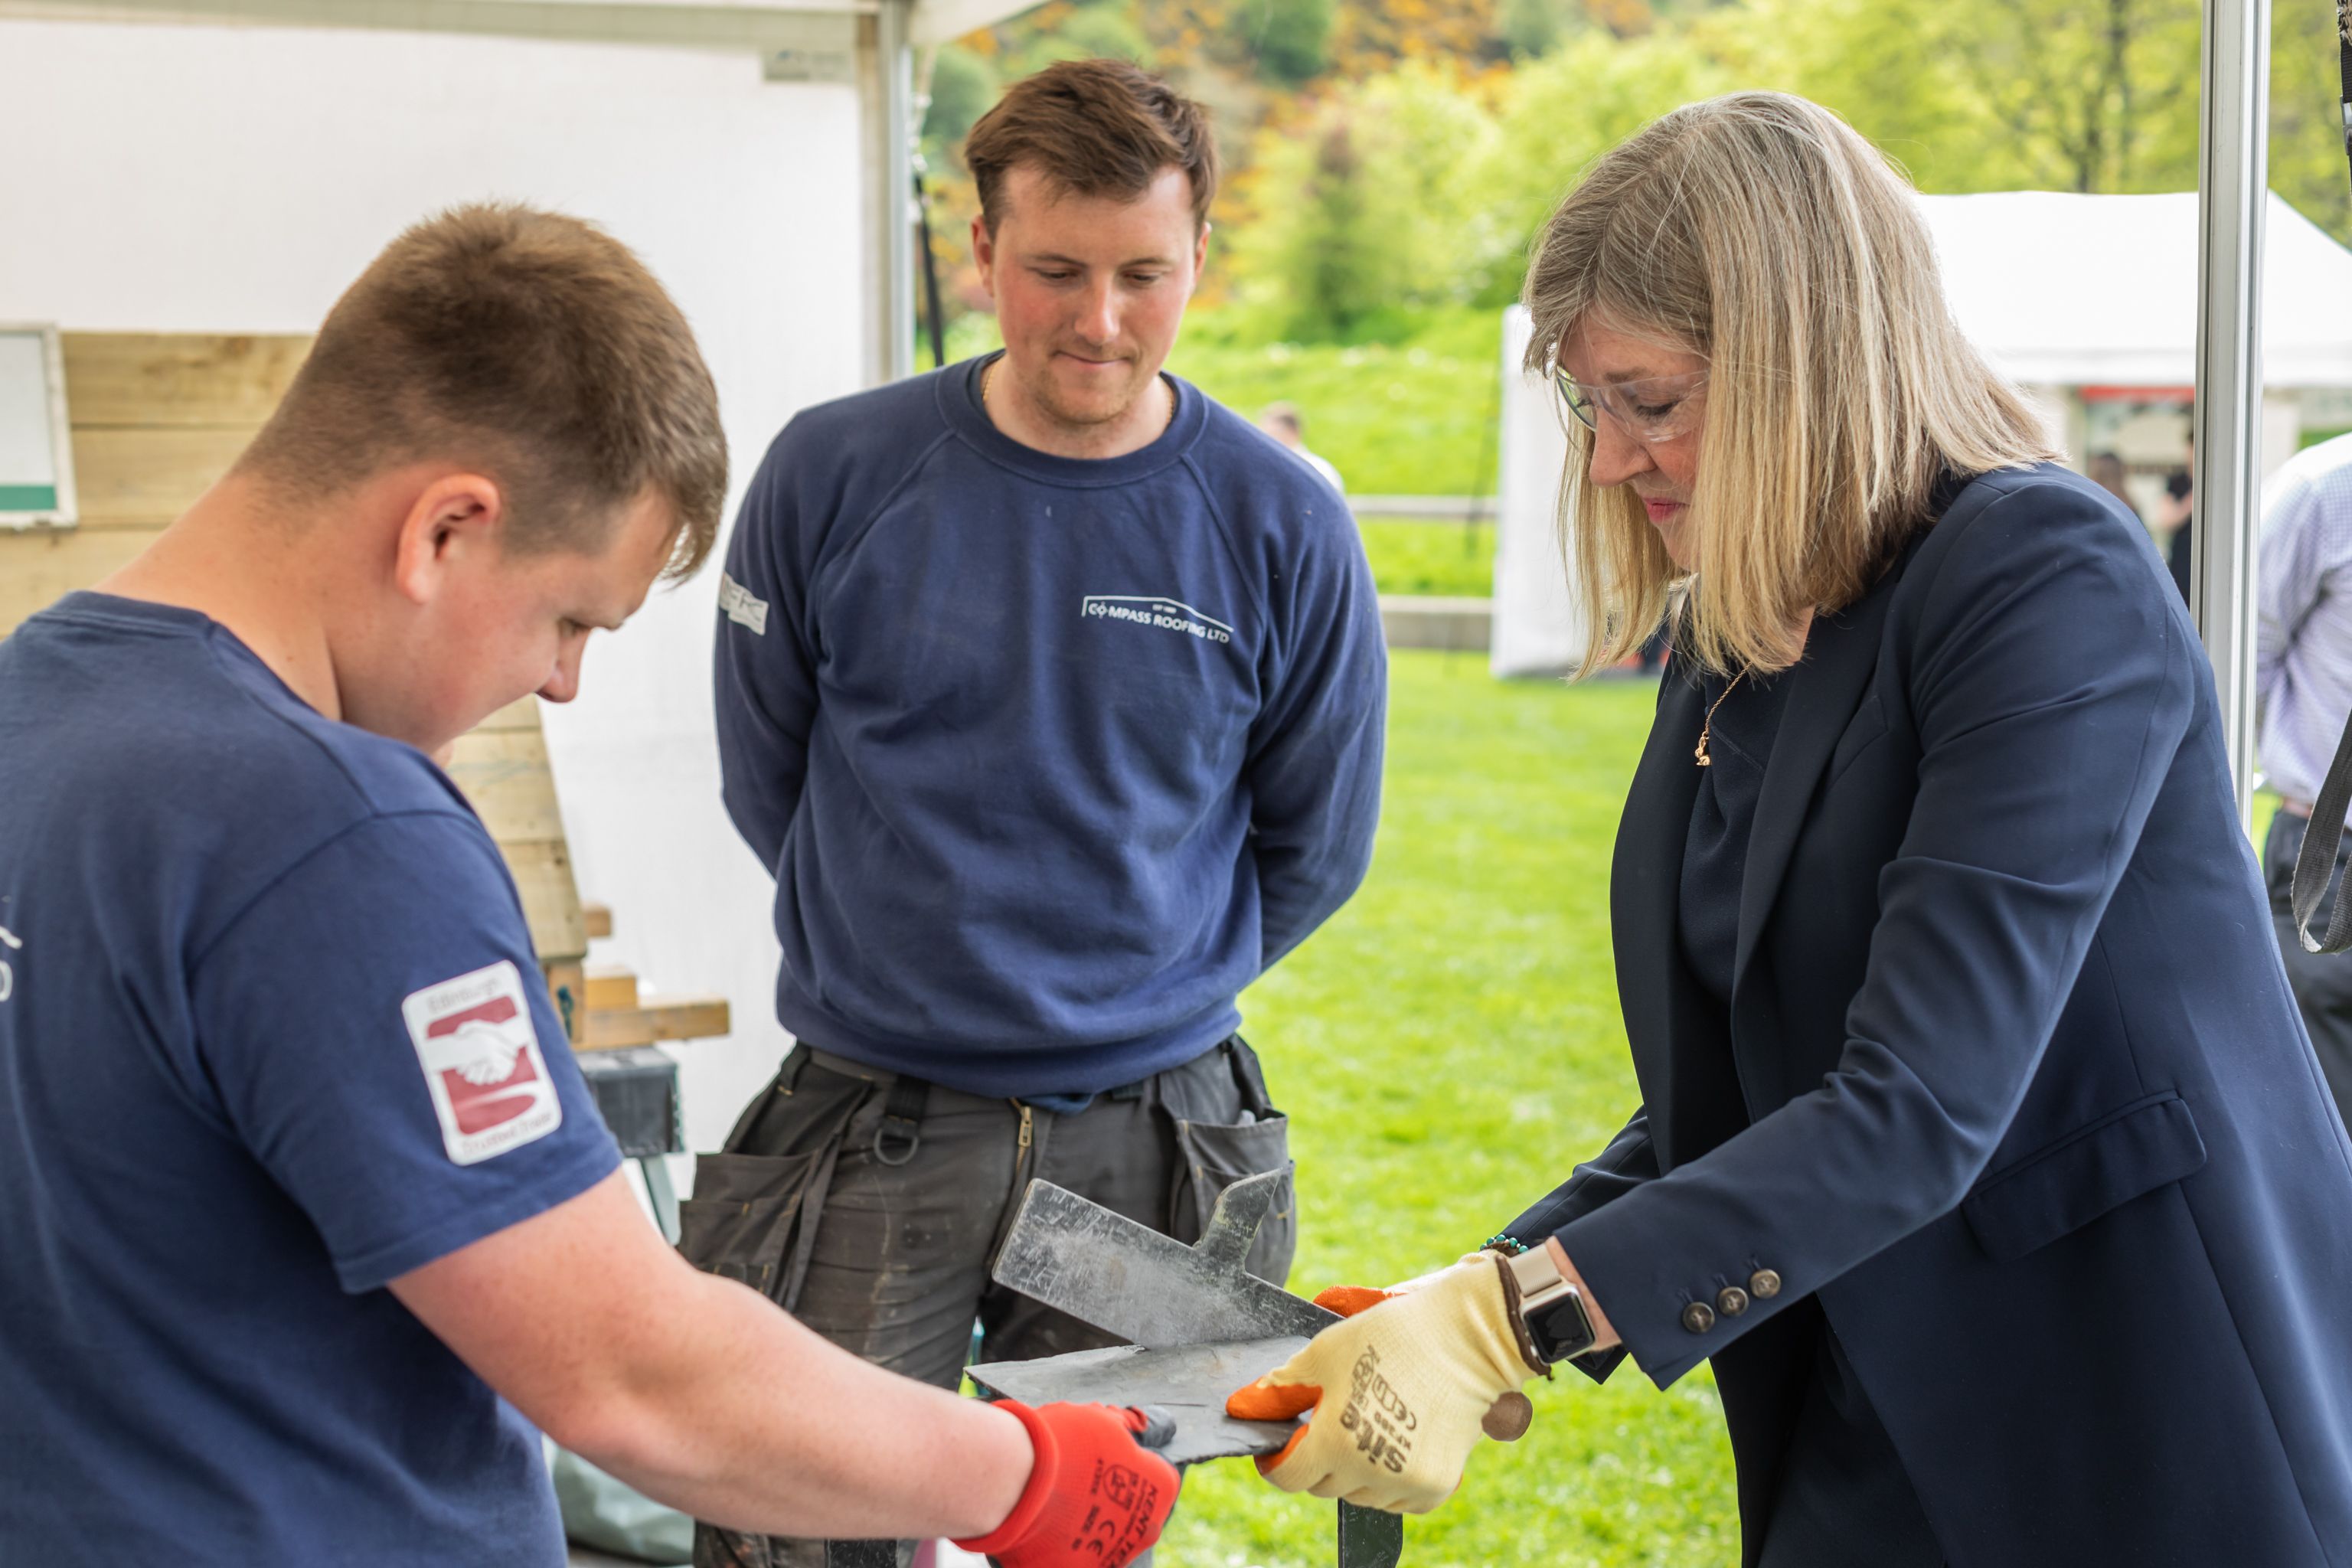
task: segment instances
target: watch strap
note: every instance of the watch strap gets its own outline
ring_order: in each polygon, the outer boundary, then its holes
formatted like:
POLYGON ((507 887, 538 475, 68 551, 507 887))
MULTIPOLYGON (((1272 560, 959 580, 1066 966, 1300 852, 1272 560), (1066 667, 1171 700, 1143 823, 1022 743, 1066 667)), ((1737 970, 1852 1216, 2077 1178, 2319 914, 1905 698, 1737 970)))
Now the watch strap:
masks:
POLYGON ((1549 1379, 1552 1374, 1551 1365, 1543 1360, 1535 1344, 1522 1310, 1523 1292, 1508 1258, 1499 1254, 1491 1254, 1494 1258, 1504 1289, 1507 1318, 1515 1335, 1518 1350, 1527 1366, 1549 1379))

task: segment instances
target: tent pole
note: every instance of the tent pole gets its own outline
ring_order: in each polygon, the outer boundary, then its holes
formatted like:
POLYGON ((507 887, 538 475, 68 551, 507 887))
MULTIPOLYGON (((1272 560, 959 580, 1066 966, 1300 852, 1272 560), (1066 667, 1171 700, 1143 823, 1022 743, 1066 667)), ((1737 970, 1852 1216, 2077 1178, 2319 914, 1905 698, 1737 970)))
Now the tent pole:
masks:
POLYGON ((2200 157, 2200 260, 2195 438, 2195 529, 2190 605, 2212 665, 2231 775, 2242 817, 2250 819, 2254 744, 2253 642, 2254 547, 2260 480, 2259 456, 2263 382, 2260 289, 2265 184, 2270 0, 2206 0, 2203 20, 2200 157))
POLYGON ((912 374, 915 355, 914 213, 909 202, 914 144, 914 85, 909 26, 912 0, 880 0, 877 11, 861 19, 859 41, 860 101, 866 169, 869 274, 876 281, 868 335, 867 382, 877 385, 912 374))

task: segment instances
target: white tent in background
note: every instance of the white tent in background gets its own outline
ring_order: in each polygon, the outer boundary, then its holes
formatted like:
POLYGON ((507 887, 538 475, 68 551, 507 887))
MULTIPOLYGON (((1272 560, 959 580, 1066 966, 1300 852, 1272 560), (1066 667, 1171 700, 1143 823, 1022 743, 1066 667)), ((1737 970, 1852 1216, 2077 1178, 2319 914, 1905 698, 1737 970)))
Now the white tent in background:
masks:
MULTIPOLYGON (((1946 291, 1961 326, 2002 372, 2032 389, 2049 409, 2053 431, 2078 466, 2093 448, 2093 408, 2115 398, 2178 405, 2184 415, 2196 372, 2200 225, 2195 193, 2123 196, 2016 192, 1918 198, 1942 262, 1946 291)), ((1505 315, 1500 493, 1491 668, 1502 676, 1558 672, 1575 664, 1587 643, 1568 594, 1552 519, 1567 448, 1557 402, 1546 386, 1518 370, 1529 327, 1517 306, 1505 315)), ((2265 475, 2294 453, 2304 425, 2352 425, 2352 255, 2273 194, 2268 197, 2263 259, 2264 419, 2257 458, 2265 475)))

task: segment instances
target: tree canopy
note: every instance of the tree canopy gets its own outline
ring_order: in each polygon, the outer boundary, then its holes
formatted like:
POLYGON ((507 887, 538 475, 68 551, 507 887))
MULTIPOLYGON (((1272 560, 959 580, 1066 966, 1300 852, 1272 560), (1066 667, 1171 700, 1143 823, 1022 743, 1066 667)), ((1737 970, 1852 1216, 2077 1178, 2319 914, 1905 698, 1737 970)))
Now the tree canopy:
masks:
MULTIPOLYGON (((1231 176, 1213 216, 1220 229, 1210 289, 1281 337, 1360 339, 1397 310, 1464 302, 1499 303, 1515 293, 1528 239, 1580 169, 1612 143, 1677 103, 1746 86, 1794 90, 1836 110, 1932 193, 2025 188, 2113 193, 2194 189, 2197 171, 2200 7, 2189 0, 1052 0, 1036 10, 938 52, 924 139, 942 184, 934 247, 968 307, 973 296, 962 232, 973 202, 954 154, 970 125, 1009 81, 1061 57, 1118 55, 1165 73, 1216 112, 1231 176)), ((2338 238, 2352 238, 2352 195, 2337 115, 2334 9, 2323 0, 2281 0, 2273 9, 2271 184, 2338 238)))

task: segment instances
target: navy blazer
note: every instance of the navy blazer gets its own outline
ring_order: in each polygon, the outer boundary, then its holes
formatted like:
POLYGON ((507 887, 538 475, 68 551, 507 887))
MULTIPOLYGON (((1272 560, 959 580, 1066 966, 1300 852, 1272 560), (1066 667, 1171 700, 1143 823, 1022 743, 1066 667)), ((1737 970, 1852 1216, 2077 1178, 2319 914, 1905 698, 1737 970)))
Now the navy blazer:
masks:
POLYGON ((1729 1018, 1695 984, 1678 947, 1676 904, 1703 712, 1695 686, 1669 673, 1616 842, 1611 900, 1621 1003, 1644 1105, 1603 1152, 1510 1227, 1521 1237, 1557 1233, 1639 1366, 1662 1386, 1712 1359, 1736 1455, 1747 1562, 1754 1563, 1822 1312, 1888 1431, 1954 1568, 2075 1568, 2093 1563, 2256 1568, 2352 1566, 2352 1153, 2287 988, 2256 863, 2233 805, 2209 662, 2139 525, 2087 480, 2046 465, 1979 477, 1861 602, 1815 621, 1768 765, 1746 862, 1729 1018))

